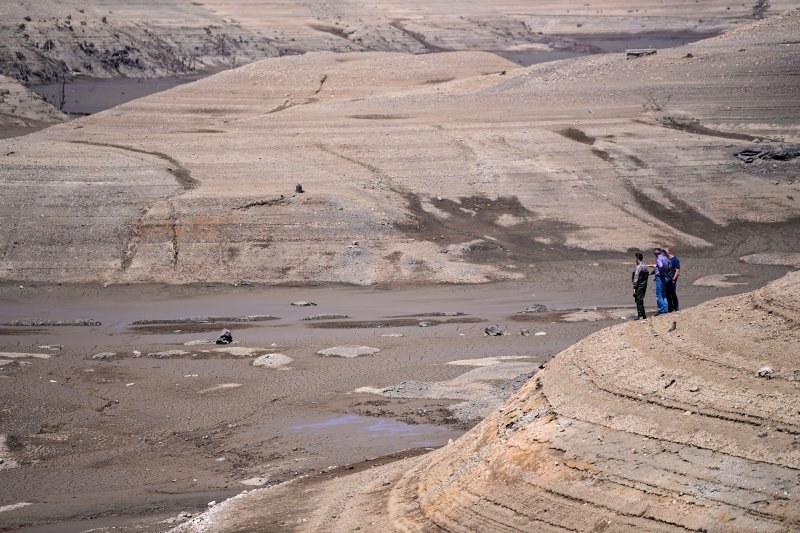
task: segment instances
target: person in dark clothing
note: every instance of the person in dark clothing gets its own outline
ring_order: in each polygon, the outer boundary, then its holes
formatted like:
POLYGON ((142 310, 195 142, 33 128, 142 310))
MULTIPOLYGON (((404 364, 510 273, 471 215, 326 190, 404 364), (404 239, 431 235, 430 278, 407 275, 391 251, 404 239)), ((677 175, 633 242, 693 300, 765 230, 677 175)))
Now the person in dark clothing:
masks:
POLYGON ((647 287, 648 275, 649 277, 648 266, 645 264, 642 253, 636 253, 636 268, 632 275, 633 295, 637 308, 637 316, 636 320, 645 319, 646 317, 644 304, 644 300, 647 287))
POLYGON ((668 312, 679 311, 679 304, 676 292, 678 279, 680 276, 680 260, 671 253, 670 249, 665 247, 664 251, 669 259, 669 271, 667 276, 666 293, 668 308, 668 312))

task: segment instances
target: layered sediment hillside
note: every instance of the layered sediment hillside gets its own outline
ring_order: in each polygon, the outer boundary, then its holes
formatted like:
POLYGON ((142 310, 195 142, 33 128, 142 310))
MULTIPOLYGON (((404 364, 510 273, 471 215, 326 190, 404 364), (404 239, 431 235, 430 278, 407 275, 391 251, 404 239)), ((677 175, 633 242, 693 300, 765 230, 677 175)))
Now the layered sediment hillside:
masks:
POLYGON ((211 68, 228 68, 262 58, 316 51, 393 51, 413 53, 454 50, 494 50, 503 52, 538 51, 594 52, 612 43, 597 42, 597 38, 617 40, 623 35, 652 36, 657 43, 665 34, 690 40, 697 35, 716 34, 746 22, 795 7, 790 0, 757 1, 744 4, 727 0, 662 2, 657 0, 638 1, 635 8, 616 0, 593 2, 552 2, 451 0, 432 3, 418 0, 406 2, 301 2, 233 0, 162 0, 156 5, 147 0, 37 0, 5 0, 0 25, 0 72, 26 84, 47 83, 79 75, 94 77, 155 77, 186 74, 211 68))
POLYGON ((389 54, 313 54, 264 60, 20 139, 0 142, 0 224, 0 279, 78 282, 143 282, 246 281, 276 283, 476 282, 525 277, 535 263, 617 256, 631 249, 669 241, 681 251, 737 258, 750 253, 795 252, 800 246, 797 226, 800 215, 800 106, 797 70, 799 11, 792 11, 717 38, 630 61, 622 54, 601 55, 521 69, 493 54, 474 52, 417 55, 389 54))
POLYGON ((57 123, 65 121, 67 116, 13 79, 0 75, 0 136, 4 132, 15 132, 27 129, 39 129, 57 123))
POLYGON ((314 485, 300 481, 242 495, 183 526, 180 531, 258 531, 260 527, 318 531, 643 531, 796 531, 800 524, 800 274, 795 272, 752 293, 714 300, 690 310, 602 330, 559 354, 500 409, 456 441, 423 457, 314 485))

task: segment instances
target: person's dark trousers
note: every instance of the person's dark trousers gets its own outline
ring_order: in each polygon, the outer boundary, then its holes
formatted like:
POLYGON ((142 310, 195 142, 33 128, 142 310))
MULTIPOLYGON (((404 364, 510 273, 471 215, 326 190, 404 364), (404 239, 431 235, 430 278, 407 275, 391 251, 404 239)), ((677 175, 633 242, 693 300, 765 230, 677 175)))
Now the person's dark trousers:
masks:
POLYGON ((668 312, 678 311, 680 309, 678 300, 676 292, 676 288, 677 282, 669 281, 667 284, 666 289, 668 308, 668 312))
POLYGON ((645 313, 644 300, 647 287, 647 279, 645 278, 643 282, 637 283, 635 292, 635 296, 634 296, 637 308, 637 313, 640 318, 644 318, 646 317, 645 313))

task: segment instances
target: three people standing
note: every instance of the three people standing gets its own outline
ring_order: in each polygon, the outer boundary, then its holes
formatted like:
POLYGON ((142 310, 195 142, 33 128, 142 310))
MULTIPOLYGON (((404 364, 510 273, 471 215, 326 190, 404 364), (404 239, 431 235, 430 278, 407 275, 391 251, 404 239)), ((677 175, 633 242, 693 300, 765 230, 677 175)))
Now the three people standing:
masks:
POLYGON ((668 247, 656 248, 652 251, 656 257, 656 262, 652 265, 645 264, 642 253, 636 253, 636 268, 632 275, 633 295, 637 308, 637 320, 646 318, 644 299, 647 287, 648 268, 653 268, 652 274, 655 278, 656 288, 657 316, 671 312, 680 310, 676 292, 678 280, 680 276, 680 260, 672 254, 668 247))

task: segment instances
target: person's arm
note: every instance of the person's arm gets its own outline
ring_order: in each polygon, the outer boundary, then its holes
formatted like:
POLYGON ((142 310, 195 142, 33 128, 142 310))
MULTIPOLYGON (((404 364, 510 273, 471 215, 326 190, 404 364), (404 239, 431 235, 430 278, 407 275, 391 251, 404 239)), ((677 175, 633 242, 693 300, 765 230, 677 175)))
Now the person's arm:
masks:
POLYGON ((672 278, 672 281, 675 282, 677 281, 680 275, 680 267, 676 267, 675 270, 675 272, 672 278))

